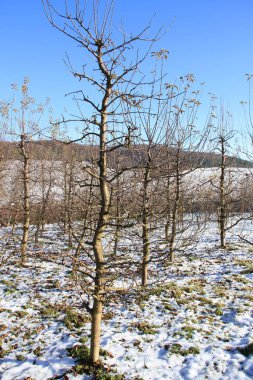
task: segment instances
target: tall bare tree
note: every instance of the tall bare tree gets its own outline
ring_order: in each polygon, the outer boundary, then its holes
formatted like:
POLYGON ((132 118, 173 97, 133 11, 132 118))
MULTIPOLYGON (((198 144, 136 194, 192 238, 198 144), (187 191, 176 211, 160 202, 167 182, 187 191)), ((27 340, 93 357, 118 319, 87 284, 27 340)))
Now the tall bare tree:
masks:
MULTIPOLYGON (((79 140, 88 141, 92 138, 99 148, 96 161, 97 165, 95 168, 86 165, 85 172, 93 178, 98 189, 98 204, 97 217, 91 240, 85 243, 92 248, 90 258, 94 264, 94 273, 89 276, 93 279, 93 299, 92 306, 86 305, 87 310, 91 313, 92 321, 91 328, 90 359, 91 363, 96 363, 99 359, 101 327, 101 321, 106 289, 107 280, 110 274, 106 253, 103 244, 103 238, 110 219, 113 183, 120 174, 126 170, 123 166, 116 174, 108 170, 108 154, 117 149, 127 147, 130 142, 135 129, 124 110, 123 103, 131 106, 131 112, 135 112, 144 95, 144 78, 140 71, 140 66, 146 59, 151 48, 149 39, 148 50, 140 57, 140 52, 132 53, 135 44, 139 47, 141 41, 147 41, 147 35, 148 27, 136 35, 128 35, 112 29, 112 18, 113 2, 109 2, 103 11, 101 4, 96 1, 87 3, 83 9, 79 0, 68 3, 63 11, 58 11, 49 0, 44 0, 43 4, 49 21, 52 26, 65 35, 85 51, 87 55, 85 63, 81 71, 75 70, 67 57, 67 64, 74 77, 81 82, 85 80, 85 90, 78 90, 72 94, 79 106, 79 116, 68 119, 70 123, 82 123, 82 134, 79 140)), ((66 124, 67 120, 61 121, 66 124)))
POLYGON ((7 124, 6 135, 11 136, 16 141, 18 141, 18 146, 22 164, 22 170, 23 200, 22 204, 23 214, 21 247, 21 260, 24 264, 27 254, 27 247, 29 235, 30 221, 30 159, 29 144, 34 137, 37 136, 41 128, 40 121, 47 104, 48 103, 35 105, 35 99, 30 96, 29 91, 29 78, 24 78, 21 88, 19 90, 16 84, 12 84, 13 95, 11 100, 3 102, 4 106, 1 110, 2 124, 7 124))
MULTIPOLYGON (((210 130, 210 112, 207 113, 206 119, 200 127, 197 123, 197 118, 199 107, 201 104, 200 99, 201 91, 193 88, 195 81, 193 74, 189 74, 180 77, 180 84, 167 84, 170 100, 170 111, 168 114, 166 129, 165 152, 166 159, 163 166, 165 181, 164 191, 165 207, 164 211, 165 219, 165 239, 167 243, 167 248, 169 261, 174 261, 174 253, 177 236, 183 232, 186 227, 183 222, 186 207, 185 200, 186 187, 184 180, 188 174, 192 172, 201 166, 201 160, 198 155, 198 152, 203 152, 206 148, 206 144, 210 130), (183 228, 178 228, 180 223, 183 228), (178 94, 175 98, 175 93, 178 94)), ((190 187, 188 183, 188 192, 190 187)))
POLYGON ((240 193, 235 190, 239 188, 234 174, 235 158, 233 155, 233 151, 235 151, 235 143, 234 141, 235 131, 231 130, 232 116, 229 112, 225 112, 224 108, 221 107, 219 115, 217 118, 218 125, 217 126, 217 146, 216 148, 220 157, 218 169, 219 169, 219 177, 218 184, 211 180, 212 185, 216 191, 218 197, 217 206, 220 241, 220 247, 224 249, 226 246, 226 232, 239 223, 242 218, 240 217, 235 218, 233 221, 229 221, 230 216, 235 210, 235 194, 237 194, 237 202, 239 201, 238 197, 240 193))
POLYGON ((154 76, 150 94, 148 99, 139 107, 138 114, 133 122, 139 127, 139 149, 142 154, 139 168, 136 169, 141 179, 141 185, 139 190, 140 200, 140 213, 141 227, 142 249, 141 283, 144 288, 147 284, 148 278, 148 267, 151 260, 151 246, 150 235, 152 230, 154 230, 154 226, 157 216, 157 206, 154 200, 158 190, 159 180, 159 171, 161 164, 160 158, 162 154, 164 141, 166 134, 165 122, 168 110, 168 98, 164 93, 166 86, 163 81, 163 61, 168 57, 168 51, 164 49, 157 52, 153 52, 152 56, 156 58, 156 62, 154 70, 154 76))

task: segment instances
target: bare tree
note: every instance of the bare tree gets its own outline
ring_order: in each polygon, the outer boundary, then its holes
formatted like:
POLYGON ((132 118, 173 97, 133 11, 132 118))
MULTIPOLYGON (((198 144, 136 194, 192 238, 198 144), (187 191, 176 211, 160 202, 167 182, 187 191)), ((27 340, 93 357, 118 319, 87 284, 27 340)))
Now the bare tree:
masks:
POLYGON ((193 74, 188 74, 181 77, 179 85, 171 84, 167 85, 171 99, 170 108, 166 122, 166 128, 165 153, 166 159, 163 166, 163 173, 165 181, 164 185, 165 195, 164 193, 165 205, 164 211, 165 219, 165 240, 167 243, 167 248, 169 261, 173 261, 176 240, 178 235, 183 233, 187 227, 183 222, 186 206, 186 197, 192 185, 189 184, 185 185, 185 179, 189 173, 193 172, 201 166, 204 154, 202 158, 197 154, 204 151, 210 130, 211 125, 210 121, 211 117, 209 110, 203 125, 197 126, 197 116, 199 107, 201 104, 200 99, 201 91, 192 89, 195 81, 193 74), (178 96, 174 97, 177 92, 178 96), (181 223, 181 228, 178 227, 181 223))
POLYGON ((2 124, 7 124, 6 134, 19 141, 18 146, 22 164, 23 203, 22 201, 23 214, 22 229, 21 252, 21 259, 22 263, 26 262, 28 238, 29 238, 30 218, 30 160, 29 143, 38 133, 40 129, 39 124, 47 103, 36 105, 34 98, 31 97, 29 93, 29 78, 24 78, 20 91, 16 85, 12 85, 13 93, 12 100, 3 102, 3 108, 1 108, 2 124))
POLYGON ((160 51, 151 53, 156 59, 156 63, 154 73, 153 83, 149 97, 146 102, 142 102, 142 106, 139 107, 138 118, 135 114, 135 119, 134 123, 138 125, 139 133, 140 150, 142 153, 141 161, 137 170, 141 179, 139 192, 140 198, 140 213, 141 227, 142 249, 141 283, 144 288, 147 285, 148 275, 148 267, 151 260, 151 249, 150 234, 154 227, 157 216, 157 206, 155 203, 155 195, 157 194, 159 183, 159 169, 161 165, 160 159, 163 148, 163 144, 166 134, 165 122, 168 109, 168 99, 164 92, 166 86, 163 82, 163 60, 167 58, 168 51, 164 49, 160 51), (161 61, 161 67, 157 64, 161 61))
POLYGON ((113 1, 108 4, 102 16, 100 15, 101 9, 98 2, 94 2, 92 6, 83 8, 78 0, 69 5, 66 3, 65 9, 61 12, 57 10, 49 0, 44 0, 43 4, 49 21, 51 25, 68 37, 84 50, 88 57, 82 71, 76 71, 67 57, 67 64, 74 77, 86 83, 86 91, 82 90, 75 91, 72 95, 75 99, 79 108, 79 116, 62 121, 62 123, 82 123, 82 134, 79 140, 90 141, 92 137, 98 145, 97 168, 91 168, 88 164, 85 168, 85 172, 93 177, 98 190, 98 206, 97 217, 91 239, 85 244, 92 249, 89 256, 94 265, 94 273, 88 275, 93 285, 93 299, 92 306, 86 304, 87 310, 91 313, 92 319, 91 330, 90 359, 91 363, 96 363, 99 359, 99 355, 101 328, 101 321, 107 281, 110 276, 110 267, 103 244, 103 238, 110 219, 113 181, 126 169, 122 167, 118 173, 113 173, 108 170, 108 154, 121 147, 127 147, 131 140, 135 127, 127 120, 128 114, 124 112, 123 103, 131 106, 132 113, 143 99, 144 78, 140 71, 140 65, 147 57, 150 47, 150 40, 148 49, 141 57, 139 51, 135 56, 131 53, 135 44, 139 45, 140 41, 147 41, 147 28, 138 34, 128 36, 124 33, 120 33, 120 38, 112 31, 112 13, 113 1))
POLYGON ((232 153, 235 149, 233 140, 235 135, 235 131, 231 130, 231 123, 232 115, 228 112, 223 111, 225 110, 221 106, 220 114, 218 121, 217 131, 218 135, 217 140, 217 150, 220 158, 219 161, 219 179, 218 184, 211 180, 212 185, 216 191, 218 196, 218 205, 217 205, 219 233, 220 237, 220 247, 224 249, 226 246, 226 232, 239 223, 242 218, 238 217, 234 220, 229 222, 229 217, 232 213, 235 214, 235 203, 239 202, 238 195, 239 197, 239 184, 236 179, 234 174, 235 158, 232 153))
POLYGON ((54 172, 55 166, 54 161, 44 160, 38 163, 36 169, 36 178, 32 178, 33 182, 38 187, 37 193, 39 193, 39 196, 37 195, 33 209, 34 213, 34 224, 36 225, 35 234, 34 232, 35 243, 39 242, 40 233, 42 233, 44 228, 46 214, 50 203, 52 188, 55 183, 55 170, 54 172))

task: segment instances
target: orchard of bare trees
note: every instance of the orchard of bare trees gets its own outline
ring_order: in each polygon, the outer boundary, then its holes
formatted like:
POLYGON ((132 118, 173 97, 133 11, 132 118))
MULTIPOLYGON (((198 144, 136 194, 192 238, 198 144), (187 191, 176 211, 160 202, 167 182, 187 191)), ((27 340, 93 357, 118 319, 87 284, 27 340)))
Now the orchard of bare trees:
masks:
MULTIPOLYGON (((55 330, 56 337, 67 328, 73 336, 75 346, 62 347, 79 363, 51 370, 51 379, 68 379, 84 373, 96 379, 141 379, 141 372, 115 375, 113 359, 103 348, 111 339, 106 324, 111 322, 112 331, 122 321, 112 318, 114 314, 131 310, 131 303, 135 305, 127 326, 121 328, 130 334, 137 329, 142 334, 156 334, 158 327, 149 322, 148 315, 152 308, 152 296, 158 310, 164 311, 169 329, 180 307, 187 309, 188 302, 199 302, 195 309, 190 308, 183 318, 191 320, 189 325, 181 325, 181 334, 176 330, 166 339, 159 335, 163 350, 172 354, 198 355, 199 351, 192 346, 183 347, 181 340, 173 344, 170 337, 192 337, 195 324, 201 323, 191 313, 213 304, 215 318, 210 310, 202 319, 221 318, 227 304, 219 298, 225 297, 226 283, 220 282, 213 291, 219 299, 210 301, 205 292, 207 267, 215 273, 220 259, 226 261, 233 242, 249 247, 253 244, 252 236, 253 179, 251 156, 235 141, 238 133, 233 127, 232 115, 222 107, 217 107, 217 100, 212 95, 208 107, 202 105, 203 84, 198 84, 193 74, 186 73, 174 81, 168 81, 168 49, 156 49, 162 30, 151 37, 151 25, 146 26, 138 33, 130 34, 114 26, 112 1, 103 10, 100 2, 67 2, 61 7, 48 0, 43 0, 44 11, 54 33, 58 32, 78 47, 83 61, 78 68, 69 56, 66 63, 70 73, 76 80, 77 90, 70 94, 77 107, 76 115, 55 118, 49 110, 49 100, 39 105, 31 95, 29 79, 25 77, 21 85, 11 85, 12 93, 9 99, 0 101, 1 130, 0 193, 0 216, 2 243, 0 269, 6 274, 9 268, 19 268, 26 281, 29 271, 40 279, 26 286, 31 292, 28 311, 36 298, 44 322, 40 326, 34 322, 25 333, 33 337, 32 329, 46 329, 47 318, 55 318, 66 327, 55 330), (42 275, 43 267, 52 272, 51 287, 42 275), (41 293, 45 287, 56 290, 51 300, 41 293), (79 136, 74 138, 71 131, 78 126, 79 136), (207 257, 201 256, 204 245, 208 246, 207 257), (161 297, 163 304, 159 306, 155 297, 161 297), (184 276, 192 276, 186 285, 184 276), (219 260, 212 252, 221 254, 219 260), (205 242, 207 231, 212 231, 205 242), (197 260, 196 252, 201 252, 197 260)), ((252 260, 239 255, 225 268, 232 271, 233 265, 244 265, 252 274, 252 260)), ((0 343, 0 358, 9 356, 7 334, 0 343)), ((145 341, 136 337, 131 343, 139 353, 145 352, 145 341)), ((250 339, 235 344, 241 354, 249 348, 250 339)), ((29 352, 40 357, 43 338, 29 352)), ((13 376, 12 367, 7 365, 8 379, 13 376)), ((0 331, 4 331, 8 324, 0 322, 0 331)), ((11 288, 10 281, 5 280, 4 286, 11 288)), ((12 350, 19 350, 19 344, 12 345, 12 350)), ((143 379, 159 378, 146 374, 143 379)), ((144 373, 150 364, 144 361, 144 373)), ((121 343, 125 344, 127 338, 122 335, 121 343)), ((117 340, 116 351, 121 349, 117 340)), ((4 313, 9 307, 0 309, 4 313)), ((175 320, 174 329, 179 320, 175 320)))

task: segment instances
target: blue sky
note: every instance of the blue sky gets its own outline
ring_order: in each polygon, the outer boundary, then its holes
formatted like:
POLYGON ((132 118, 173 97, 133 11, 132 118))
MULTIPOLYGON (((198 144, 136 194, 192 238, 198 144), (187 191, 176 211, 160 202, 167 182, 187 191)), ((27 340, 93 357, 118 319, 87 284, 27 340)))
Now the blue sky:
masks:
MULTIPOLYGON (((240 100, 247 99, 247 84, 245 78, 245 73, 253 73, 253 0, 248 0, 115 0, 115 24, 123 20, 126 31, 138 31, 149 22, 154 15, 153 26, 154 31, 163 26, 167 31, 156 47, 168 49, 170 54, 166 63, 169 80, 174 81, 176 77, 189 73, 193 73, 198 81, 206 83, 206 93, 213 92, 229 107, 234 116, 236 127, 244 122, 240 112, 240 100)), ((42 3, 38 0, 14 0, 10 1, 4 0, 1 2, 0 23, 1 48, 0 71, 1 75, 0 90, 0 99, 7 98, 10 94, 10 83, 21 83, 24 76, 29 76, 31 80, 31 93, 39 102, 49 96, 56 115, 61 112, 65 106, 71 107, 70 102, 63 95, 81 86, 71 76, 63 61, 66 51, 71 58, 73 63, 80 60, 81 50, 76 48, 73 43, 50 26, 44 14, 42 3)), ((64 0, 55 0, 55 4, 62 4, 64 0)))

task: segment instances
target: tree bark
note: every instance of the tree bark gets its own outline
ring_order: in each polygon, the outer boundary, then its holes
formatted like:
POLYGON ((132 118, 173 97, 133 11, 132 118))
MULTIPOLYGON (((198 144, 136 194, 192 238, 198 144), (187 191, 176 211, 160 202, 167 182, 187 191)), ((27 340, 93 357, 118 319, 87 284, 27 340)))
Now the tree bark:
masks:
POLYGON ((174 246, 177 232, 178 212, 180 197, 180 148, 178 147, 176 159, 176 183, 175 200, 173 205, 172 214, 171 229, 171 233, 169 243, 169 259, 172 263, 173 262, 175 257, 174 252, 174 246))
POLYGON ((225 232, 226 216, 225 195, 225 140, 222 136, 220 139, 221 147, 221 157, 220 178, 220 198, 219 217, 220 237, 220 244, 221 248, 225 248, 225 232))
POLYGON ((145 169, 144 180, 143 195, 143 199, 142 222, 142 248, 143 252, 142 263, 142 276, 141 283, 143 287, 147 286, 148 274, 148 267, 150 256, 150 252, 149 229, 149 185, 150 181, 151 161, 152 159, 150 149, 148 152, 148 157, 145 169))
POLYGON ((107 153, 106 149, 107 139, 107 121, 108 105, 112 90, 112 76, 104 64, 102 57, 102 46, 101 41, 97 41, 97 59, 99 67, 106 79, 106 89, 102 100, 101 115, 99 127, 99 145, 100 145, 98 166, 99 164, 99 187, 101 202, 100 210, 93 241, 93 248, 96 266, 95 271, 96 275, 94 292, 93 297, 92 321, 90 350, 90 360, 93 365, 99 360, 99 351, 101 335, 101 322, 104 299, 105 285, 104 251, 103 249, 102 240, 104 232, 109 220, 110 203, 111 195, 109 185, 107 179, 107 153))
POLYGON ((21 153, 23 160, 23 193, 24 191, 23 200, 23 232, 21 244, 21 260, 23 264, 26 260, 27 252, 27 246, 29 234, 30 220, 30 205, 29 182, 29 159, 28 155, 26 151, 26 145, 25 138, 26 138, 24 134, 22 134, 20 143, 21 153))
POLYGON ((90 360, 92 364, 98 363, 100 352, 101 327, 102 314, 103 310, 103 291, 104 285, 103 270, 103 266, 101 265, 99 270, 97 269, 96 283, 95 288, 94 295, 94 299, 92 311, 91 335, 90 350, 90 360))

